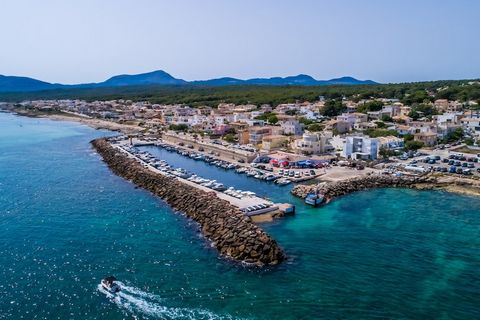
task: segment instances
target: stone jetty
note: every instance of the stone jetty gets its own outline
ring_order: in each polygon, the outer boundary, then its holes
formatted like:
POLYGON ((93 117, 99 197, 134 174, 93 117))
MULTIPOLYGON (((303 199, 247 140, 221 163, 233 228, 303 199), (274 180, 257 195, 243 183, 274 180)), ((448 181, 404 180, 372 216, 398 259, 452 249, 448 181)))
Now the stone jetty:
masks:
POLYGON ((253 223, 251 219, 240 212, 238 208, 212 194, 181 182, 174 178, 165 176, 143 167, 136 161, 126 154, 115 148, 106 139, 97 139, 92 141, 93 146, 102 157, 105 162, 114 173, 126 179, 160 197, 174 209, 183 213, 198 223, 203 234, 223 256, 237 261, 259 266, 276 265, 283 261, 286 257, 283 251, 275 241, 259 227, 253 223))
POLYGON ((314 185, 298 185, 292 189, 291 193, 297 197, 304 198, 310 193, 315 193, 323 196, 326 203, 337 197, 358 191, 376 188, 396 187, 401 188, 419 188, 419 186, 423 184, 426 186, 434 186, 437 182, 436 178, 427 176, 400 176, 400 177, 388 175, 373 174, 329 183, 322 183, 314 185))

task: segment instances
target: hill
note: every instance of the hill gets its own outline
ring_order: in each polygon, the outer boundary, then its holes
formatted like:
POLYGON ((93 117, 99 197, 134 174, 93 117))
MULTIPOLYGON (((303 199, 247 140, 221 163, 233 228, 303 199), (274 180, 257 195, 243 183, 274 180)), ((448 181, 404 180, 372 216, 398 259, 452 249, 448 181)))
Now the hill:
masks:
POLYGON ((187 81, 174 77, 162 70, 159 70, 151 72, 131 75, 126 74, 114 76, 102 82, 71 85, 57 84, 50 83, 27 77, 7 76, 0 75, 0 92, 29 92, 58 89, 84 88, 82 89, 105 87, 149 86, 147 85, 176 86, 188 85, 193 86, 215 86, 250 85, 273 86, 307 86, 330 85, 353 85, 376 84, 376 82, 369 80, 358 80, 352 77, 344 77, 336 79, 326 80, 317 80, 310 76, 302 74, 296 76, 264 78, 256 78, 244 80, 228 77, 207 80, 187 81))

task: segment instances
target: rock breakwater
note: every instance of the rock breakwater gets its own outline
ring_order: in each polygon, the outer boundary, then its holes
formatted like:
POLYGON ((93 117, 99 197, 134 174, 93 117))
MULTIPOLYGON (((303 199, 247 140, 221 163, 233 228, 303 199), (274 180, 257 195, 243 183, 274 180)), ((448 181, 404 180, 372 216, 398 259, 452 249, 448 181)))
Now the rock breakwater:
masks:
POLYGON ((183 183, 174 178, 168 177, 145 168, 126 154, 115 148, 105 139, 96 139, 91 142, 94 147, 114 173, 153 193, 161 198, 176 210, 184 213, 199 224, 202 233, 209 240, 222 256, 238 261, 260 266, 269 265, 277 265, 285 259, 285 253, 271 237, 244 215, 236 207, 212 194, 183 183))
POLYGON ((323 196, 326 203, 337 197, 358 191, 376 188, 394 187, 403 188, 416 188, 420 185, 431 186, 436 185, 437 181, 436 178, 427 176, 401 176, 399 177, 387 175, 373 174, 368 176, 357 177, 330 183, 322 183, 314 185, 298 185, 292 189, 291 193, 297 197, 304 198, 310 193, 315 193, 323 196))

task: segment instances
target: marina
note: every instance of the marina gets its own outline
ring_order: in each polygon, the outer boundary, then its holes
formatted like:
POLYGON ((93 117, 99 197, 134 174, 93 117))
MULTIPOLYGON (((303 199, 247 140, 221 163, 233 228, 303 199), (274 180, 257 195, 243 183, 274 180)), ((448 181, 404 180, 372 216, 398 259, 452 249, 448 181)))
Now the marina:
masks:
MULTIPOLYGON (((183 156, 210 164, 226 170, 231 170, 235 169, 235 173, 244 174, 248 177, 254 178, 266 182, 273 182, 281 186, 287 185, 293 182, 295 183, 302 182, 313 179, 321 175, 319 170, 299 168, 283 168, 275 167, 273 159, 270 165, 270 158, 263 156, 255 156, 252 163, 247 163, 242 160, 234 162, 222 158, 220 153, 213 151, 207 152, 202 146, 198 146, 196 151, 194 145, 181 142, 177 145, 173 145, 165 140, 155 139, 155 141, 148 141, 140 139, 131 139, 130 144, 137 147, 150 146, 156 146, 170 152, 174 152, 183 156)), ((120 141, 125 142, 123 137, 119 137, 120 141)))
MULTIPOLYGON (((165 160, 157 158, 149 152, 144 150, 140 150, 139 147, 130 146, 121 141, 117 141, 112 144, 120 150, 138 161, 146 168, 153 171, 179 180, 184 183, 199 189, 210 193, 222 199, 239 208, 245 215, 253 217, 261 215, 268 216, 267 220, 271 220, 274 216, 288 214, 292 214, 294 209, 293 205, 273 203, 272 201, 258 195, 252 191, 246 190, 231 186, 227 186, 216 179, 203 178, 200 174, 192 172, 180 167, 174 167, 165 160)), ((204 163, 210 163, 218 167, 233 173, 237 167, 225 161, 208 159, 204 163)), ((190 154, 188 158, 196 161, 205 159, 204 157, 194 154, 190 154)), ((177 151, 167 145, 157 146, 163 148, 168 152, 177 151)), ((188 156, 181 151, 177 153, 183 157, 188 156)), ((260 219, 264 220, 265 217, 260 219)))

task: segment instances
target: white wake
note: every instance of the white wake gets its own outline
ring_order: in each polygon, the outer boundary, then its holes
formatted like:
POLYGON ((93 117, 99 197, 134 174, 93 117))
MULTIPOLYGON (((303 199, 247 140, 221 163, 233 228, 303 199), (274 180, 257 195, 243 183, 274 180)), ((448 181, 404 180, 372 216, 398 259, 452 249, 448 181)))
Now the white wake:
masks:
POLYGON ((97 290, 104 294, 114 303, 120 308, 127 311, 135 316, 141 314, 157 319, 169 319, 184 320, 191 319, 200 320, 235 319, 231 316, 227 315, 219 315, 203 309, 196 309, 168 307, 161 304, 162 298, 157 295, 143 291, 141 289, 126 285, 120 282, 116 282, 120 284, 121 291, 115 294, 106 291, 100 284, 97 290))

